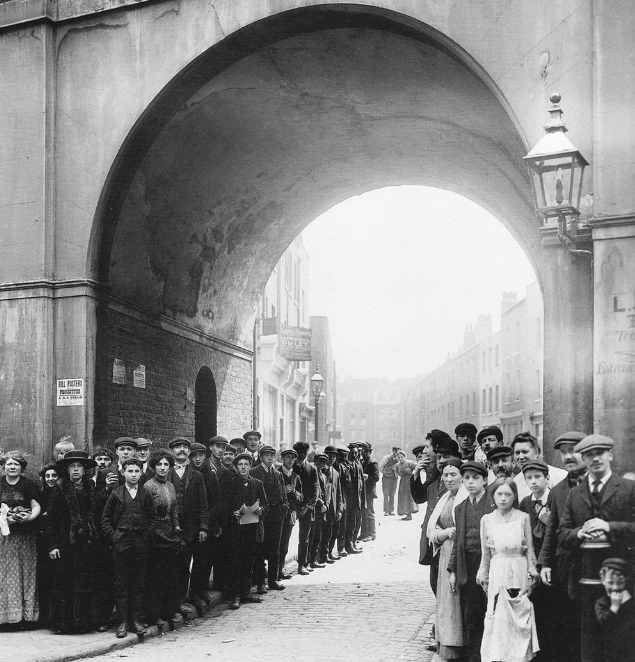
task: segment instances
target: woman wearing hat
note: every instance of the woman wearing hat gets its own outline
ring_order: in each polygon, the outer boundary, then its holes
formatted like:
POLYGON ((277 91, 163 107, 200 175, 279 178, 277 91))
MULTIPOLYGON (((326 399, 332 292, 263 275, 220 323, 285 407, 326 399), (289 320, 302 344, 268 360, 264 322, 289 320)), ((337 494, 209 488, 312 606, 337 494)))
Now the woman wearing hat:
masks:
POLYGON ((84 450, 68 451, 56 464, 60 479, 50 494, 47 513, 47 532, 49 547, 49 556, 53 563, 53 580, 47 624, 51 630, 61 632, 85 632, 93 629, 96 621, 93 596, 94 586, 94 569, 91 559, 91 545, 97 538, 97 530, 95 526, 95 486, 88 476, 88 469, 95 467, 96 463, 84 450))
POLYGON ((17 451, 11 451, 3 457, 5 474, 0 479, 0 624, 38 621, 39 612, 36 583, 37 557, 36 546, 37 524, 33 522, 41 514, 39 488, 35 482, 23 475, 27 465, 27 461, 23 454, 17 451))

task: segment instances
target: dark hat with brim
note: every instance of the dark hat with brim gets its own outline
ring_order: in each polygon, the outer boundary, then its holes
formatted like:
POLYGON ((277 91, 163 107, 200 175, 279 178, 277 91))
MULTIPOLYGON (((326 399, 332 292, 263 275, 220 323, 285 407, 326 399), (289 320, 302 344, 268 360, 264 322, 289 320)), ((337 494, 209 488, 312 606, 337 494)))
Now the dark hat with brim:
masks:
POLYGON ((207 449, 205 445, 196 442, 191 444, 190 449, 190 455, 194 453, 201 452, 207 454, 207 449))
POLYGON ((237 448, 233 445, 232 444, 228 444, 224 449, 223 453, 224 452, 228 452, 227 451, 235 453, 237 453, 237 448))
POLYGON ((477 440, 479 443, 486 437, 492 435, 496 437, 499 442, 503 442, 503 434, 500 428, 494 425, 483 428, 477 435, 477 440))
POLYGON ((488 475, 488 471, 486 467, 482 463, 474 461, 468 461, 461 466, 460 471, 461 475, 464 475, 466 471, 470 470, 475 472, 487 479, 488 475))
POLYGON ((292 456, 297 458, 298 455, 296 451, 292 449, 285 449, 280 452, 280 456, 282 457, 286 455, 292 455, 292 456))
POLYGON ((412 454, 416 456, 418 453, 424 450, 425 450, 426 446, 423 444, 419 444, 412 449, 412 454))
POLYGON ((314 457, 314 462, 319 459, 323 460, 326 462, 328 462, 329 458, 327 454, 325 453, 317 453, 314 457))
POLYGON ((252 436, 257 436, 260 440, 262 436, 260 432, 253 430, 251 430, 246 432, 243 434, 243 438, 246 442, 247 437, 252 436))
POLYGON ((507 446, 497 446, 497 447, 490 449, 487 454, 487 460, 491 461, 499 457, 511 456, 513 452, 511 448, 507 446))
POLYGON ((117 448, 122 445, 127 445, 131 446, 136 449, 138 445, 136 440, 130 437, 125 437, 125 436, 116 439, 113 444, 115 448, 117 448))
POLYGON ((461 423, 456 426, 455 431, 455 435, 461 435, 476 436, 478 431, 476 427, 471 423, 464 422, 466 423, 461 423))
POLYGON ((275 455, 277 452, 275 448, 273 446, 269 445, 263 445, 259 450, 259 454, 261 455, 265 453, 272 453, 275 455))
POLYGON ((632 574, 632 569, 629 563, 623 559, 615 557, 612 557, 604 560, 601 566, 602 569, 606 568, 611 569, 617 571, 621 573, 626 577, 630 577, 632 574))
POLYGON ((235 456, 232 462, 236 467, 238 465, 237 464, 240 460, 245 459, 249 461, 250 465, 254 464, 253 463, 253 457, 251 454, 247 453, 239 453, 239 454, 235 456))
POLYGON ((460 458, 460 452, 459 447, 457 442, 449 437, 446 438, 442 438, 439 442, 435 450, 436 454, 448 453, 460 458))
POLYGON ((308 451, 310 447, 309 443, 308 443, 304 441, 298 441, 293 445, 293 449, 297 451, 298 452, 304 451, 308 451))
POLYGON ((125 472, 125 469, 130 465, 134 465, 138 466, 143 472, 143 461, 137 458, 127 458, 122 464, 122 468, 125 472))
POLYGON ((327 454, 335 454, 337 453, 337 449, 336 447, 332 445, 329 445, 325 447, 324 452, 327 454))
POLYGON ((585 437, 575 446, 574 451, 582 454, 594 450, 612 451, 614 446, 613 440, 608 436, 596 434, 592 434, 585 437))
POLYGON ((135 439, 136 445, 137 445, 137 449, 144 448, 148 448, 153 446, 153 442, 149 439, 140 437, 135 439))
POLYGON ((213 437, 209 440, 209 444, 212 445, 228 445, 229 441, 223 436, 218 435, 213 437))
POLYGON ((548 476, 549 472, 549 467, 547 463, 540 459, 536 459, 528 462, 523 465, 521 469, 524 475, 528 471, 532 470, 536 470, 541 472, 548 476))
POLYGON ((588 435, 585 433, 577 431, 569 431, 557 437, 553 444, 553 448, 556 449, 565 444, 577 444, 588 435))
POLYGON ((73 450, 67 452, 64 457, 59 460, 55 463, 55 467, 59 470, 66 469, 72 462, 80 462, 87 468, 92 468, 98 465, 93 459, 92 460, 86 451, 80 450, 73 450))
POLYGON ((184 437, 174 437, 169 443, 167 447, 172 448, 176 445, 181 443, 185 443, 187 446, 191 448, 192 444, 192 442, 188 439, 184 437))

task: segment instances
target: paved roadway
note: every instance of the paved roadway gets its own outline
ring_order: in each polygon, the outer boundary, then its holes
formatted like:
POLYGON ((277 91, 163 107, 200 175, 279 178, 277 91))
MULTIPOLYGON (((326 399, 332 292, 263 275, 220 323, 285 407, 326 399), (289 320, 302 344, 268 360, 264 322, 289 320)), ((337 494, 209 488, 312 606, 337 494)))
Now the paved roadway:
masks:
POLYGON ((99 660, 114 661, 126 657, 128 662, 192 662, 209 659, 215 662, 240 662, 250 660, 282 662, 300 660, 304 662, 340 661, 391 662, 398 660, 409 662, 428 662, 432 655, 426 648, 434 612, 434 600, 427 581, 427 569, 417 564, 421 514, 415 514, 413 521, 406 522, 397 517, 378 517, 378 540, 363 545, 364 553, 344 559, 324 569, 316 569, 308 576, 295 576, 286 582, 286 591, 267 593, 261 605, 245 605, 235 612, 220 607, 191 626, 127 649, 102 656, 99 660))

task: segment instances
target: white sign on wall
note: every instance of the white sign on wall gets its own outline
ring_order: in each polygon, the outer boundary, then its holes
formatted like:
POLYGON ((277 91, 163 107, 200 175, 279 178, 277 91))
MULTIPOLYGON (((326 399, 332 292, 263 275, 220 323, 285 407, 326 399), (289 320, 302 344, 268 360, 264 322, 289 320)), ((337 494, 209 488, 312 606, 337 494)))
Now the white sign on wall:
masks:
POLYGON ((146 388, 146 376, 145 365, 138 365, 134 368, 133 375, 133 384, 135 388, 146 388))
POLYGON ((84 379, 61 379, 57 381, 57 406, 73 406, 84 405, 84 379))

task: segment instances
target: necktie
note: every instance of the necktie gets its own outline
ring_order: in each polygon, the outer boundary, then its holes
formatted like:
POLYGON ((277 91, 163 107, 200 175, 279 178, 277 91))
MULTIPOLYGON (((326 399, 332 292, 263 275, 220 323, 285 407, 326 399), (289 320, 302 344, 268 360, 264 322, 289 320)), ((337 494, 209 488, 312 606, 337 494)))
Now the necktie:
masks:
POLYGON ((533 503, 534 508, 537 515, 539 515, 543 507, 542 501, 538 500, 534 500, 533 503))
MULTIPOLYGON (((538 539, 542 538, 546 529, 546 525, 538 518, 537 522, 534 528, 532 534, 538 539)), ((537 516, 539 515, 543 508, 543 503, 539 500, 533 500, 532 503, 537 516)))
POLYGON ((601 480, 594 480, 593 483, 593 489, 592 494, 596 496, 599 494, 600 490, 601 480))

